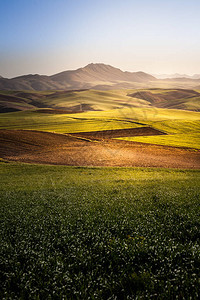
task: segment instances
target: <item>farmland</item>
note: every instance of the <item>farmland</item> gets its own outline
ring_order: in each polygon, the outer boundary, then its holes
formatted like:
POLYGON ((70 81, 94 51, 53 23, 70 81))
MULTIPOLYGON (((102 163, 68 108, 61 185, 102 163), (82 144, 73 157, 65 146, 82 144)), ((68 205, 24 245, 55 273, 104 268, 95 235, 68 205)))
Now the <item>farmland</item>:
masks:
POLYGON ((46 92, 5 91, 1 93, 0 136, 0 195, 1 243, 0 276, 2 284, 0 295, 2 299, 186 299, 197 299, 200 293, 199 284, 200 268, 199 227, 200 223, 199 208, 200 161, 199 156, 200 124, 198 91, 151 90, 100 91, 46 92), (5 95, 10 96, 10 102, 5 105, 5 95), (179 100, 173 99, 178 95, 179 100))
POLYGON ((74 133, 106 130, 127 129, 149 126, 157 130, 162 131, 168 135, 164 137, 129 137, 121 136, 124 140, 146 143, 152 143, 171 146, 184 147, 199 149, 199 134, 200 130, 199 105, 199 92, 191 90, 187 91, 181 90, 152 89, 148 90, 141 90, 97 91, 92 90, 64 92, 40 92, 20 92, 4 92, 1 96, 3 100, 8 93, 13 101, 13 105, 15 106, 18 100, 21 106, 23 101, 28 106, 35 104, 34 108, 20 111, 1 114, 0 123, 0 129, 11 129, 36 130, 60 133, 74 133), (188 105, 193 102, 192 110, 188 105))

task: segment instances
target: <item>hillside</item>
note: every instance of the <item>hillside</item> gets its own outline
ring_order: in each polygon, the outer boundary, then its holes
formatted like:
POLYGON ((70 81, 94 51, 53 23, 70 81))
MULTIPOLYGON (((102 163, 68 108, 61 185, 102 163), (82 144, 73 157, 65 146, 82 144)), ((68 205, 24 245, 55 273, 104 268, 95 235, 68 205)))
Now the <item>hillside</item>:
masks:
POLYGON ((130 94, 128 95, 134 98, 136 98, 147 101, 153 106, 159 108, 180 109, 198 111, 200 111, 200 93, 194 90, 179 89, 173 90, 156 90, 152 91, 150 88, 149 90, 143 91, 144 90, 135 92, 137 93, 130 94))
POLYGON ((105 91, 89 90, 57 91, 35 92, 37 91, 0 91, 0 112, 3 113, 27 110, 36 110, 42 113, 60 114, 65 113, 76 113, 86 111, 102 111, 114 109, 121 109, 125 107, 132 108, 139 107, 143 108, 150 107, 177 109, 181 109, 195 111, 200 111, 200 94, 197 90, 175 89, 160 89, 135 90, 117 90, 105 91))

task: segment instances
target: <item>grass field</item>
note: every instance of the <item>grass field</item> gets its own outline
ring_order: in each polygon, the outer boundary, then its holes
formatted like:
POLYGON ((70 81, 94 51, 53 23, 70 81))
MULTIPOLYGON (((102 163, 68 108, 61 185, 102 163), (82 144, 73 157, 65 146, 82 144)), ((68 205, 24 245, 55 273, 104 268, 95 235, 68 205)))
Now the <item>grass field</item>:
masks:
POLYGON ((181 110, 176 110, 150 107, 142 108, 135 107, 133 108, 126 108, 103 111, 91 111, 73 114, 49 114, 32 111, 27 111, 1 114, 0 121, 0 129, 26 129, 33 130, 50 131, 60 133, 69 133, 89 131, 120 129, 141 127, 144 126, 149 126, 167 133, 168 135, 164 137, 144 137, 122 138, 131 141, 135 141, 147 143, 154 143, 156 144, 199 149, 200 133, 200 113, 181 110))
POLYGON ((129 137, 119 138, 124 140, 131 141, 146 143, 154 144, 171 146, 180 147, 185 147, 189 148, 200 149, 200 120, 182 119, 176 119, 172 120, 166 120, 154 122, 148 122, 148 124, 157 129, 167 133, 167 135, 161 136, 147 136, 133 137, 129 137))
POLYGON ((114 110, 115 111, 101 112, 89 112, 77 114, 56 115, 48 114, 44 114, 28 111, 22 112, 8 113, 1 115, 0 120, 0 129, 26 129, 33 130, 52 131, 60 133, 68 133, 88 131, 102 130, 107 129, 119 129, 126 128, 142 126, 134 122, 135 121, 131 122, 122 116, 121 116, 119 112, 114 110))
POLYGON ((56 166, 42 166, 2 162, 0 164, 1 187, 0 185, 1 243, 0 278, 2 283, 0 295, 2 299, 115 299, 198 299, 200 292, 199 284, 200 268, 199 228, 200 223, 199 206, 199 191, 200 175, 199 171, 160 169, 130 168, 83 168, 56 166))
POLYGON ((178 134, 174 135, 158 136, 133 137, 117 138, 119 139, 129 141, 146 143, 151 144, 164 145, 176 147, 190 148, 195 149, 200 149, 200 133, 195 133, 191 134, 191 132, 188 137, 188 134, 178 134))

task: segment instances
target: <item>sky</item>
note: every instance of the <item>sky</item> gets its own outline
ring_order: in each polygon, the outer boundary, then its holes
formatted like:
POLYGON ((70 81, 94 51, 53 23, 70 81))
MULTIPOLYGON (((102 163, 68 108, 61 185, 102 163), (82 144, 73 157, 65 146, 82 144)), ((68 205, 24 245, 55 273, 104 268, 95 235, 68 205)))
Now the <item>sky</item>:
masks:
POLYGON ((126 71, 142 71, 153 74, 171 74, 175 73, 188 74, 200 74, 200 0, 94 0, 0 0, 0 75, 9 78, 26 74, 42 74, 51 75, 62 71, 80 68, 90 63, 103 63, 112 65, 126 71))

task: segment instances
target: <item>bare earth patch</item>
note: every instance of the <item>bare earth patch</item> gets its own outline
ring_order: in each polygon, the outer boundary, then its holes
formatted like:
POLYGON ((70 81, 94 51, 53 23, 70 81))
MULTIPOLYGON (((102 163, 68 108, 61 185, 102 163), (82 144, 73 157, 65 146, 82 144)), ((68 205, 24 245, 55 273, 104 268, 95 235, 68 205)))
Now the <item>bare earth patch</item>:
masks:
POLYGON ((78 166, 116 166, 139 167, 154 167, 175 168, 200 169, 200 152, 189 149, 185 149, 162 146, 145 144, 132 142, 108 139, 102 140, 93 140, 86 139, 73 135, 67 135, 27 130, 0 130, 0 157, 6 160, 16 161, 32 163, 78 166))
POLYGON ((73 136, 77 136, 94 139, 106 139, 122 137, 144 136, 161 135, 167 134, 163 132, 150 127, 140 127, 138 128, 119 129, 113 130, 105 130, 101 131, 85 132, 73 133, 73 136))

